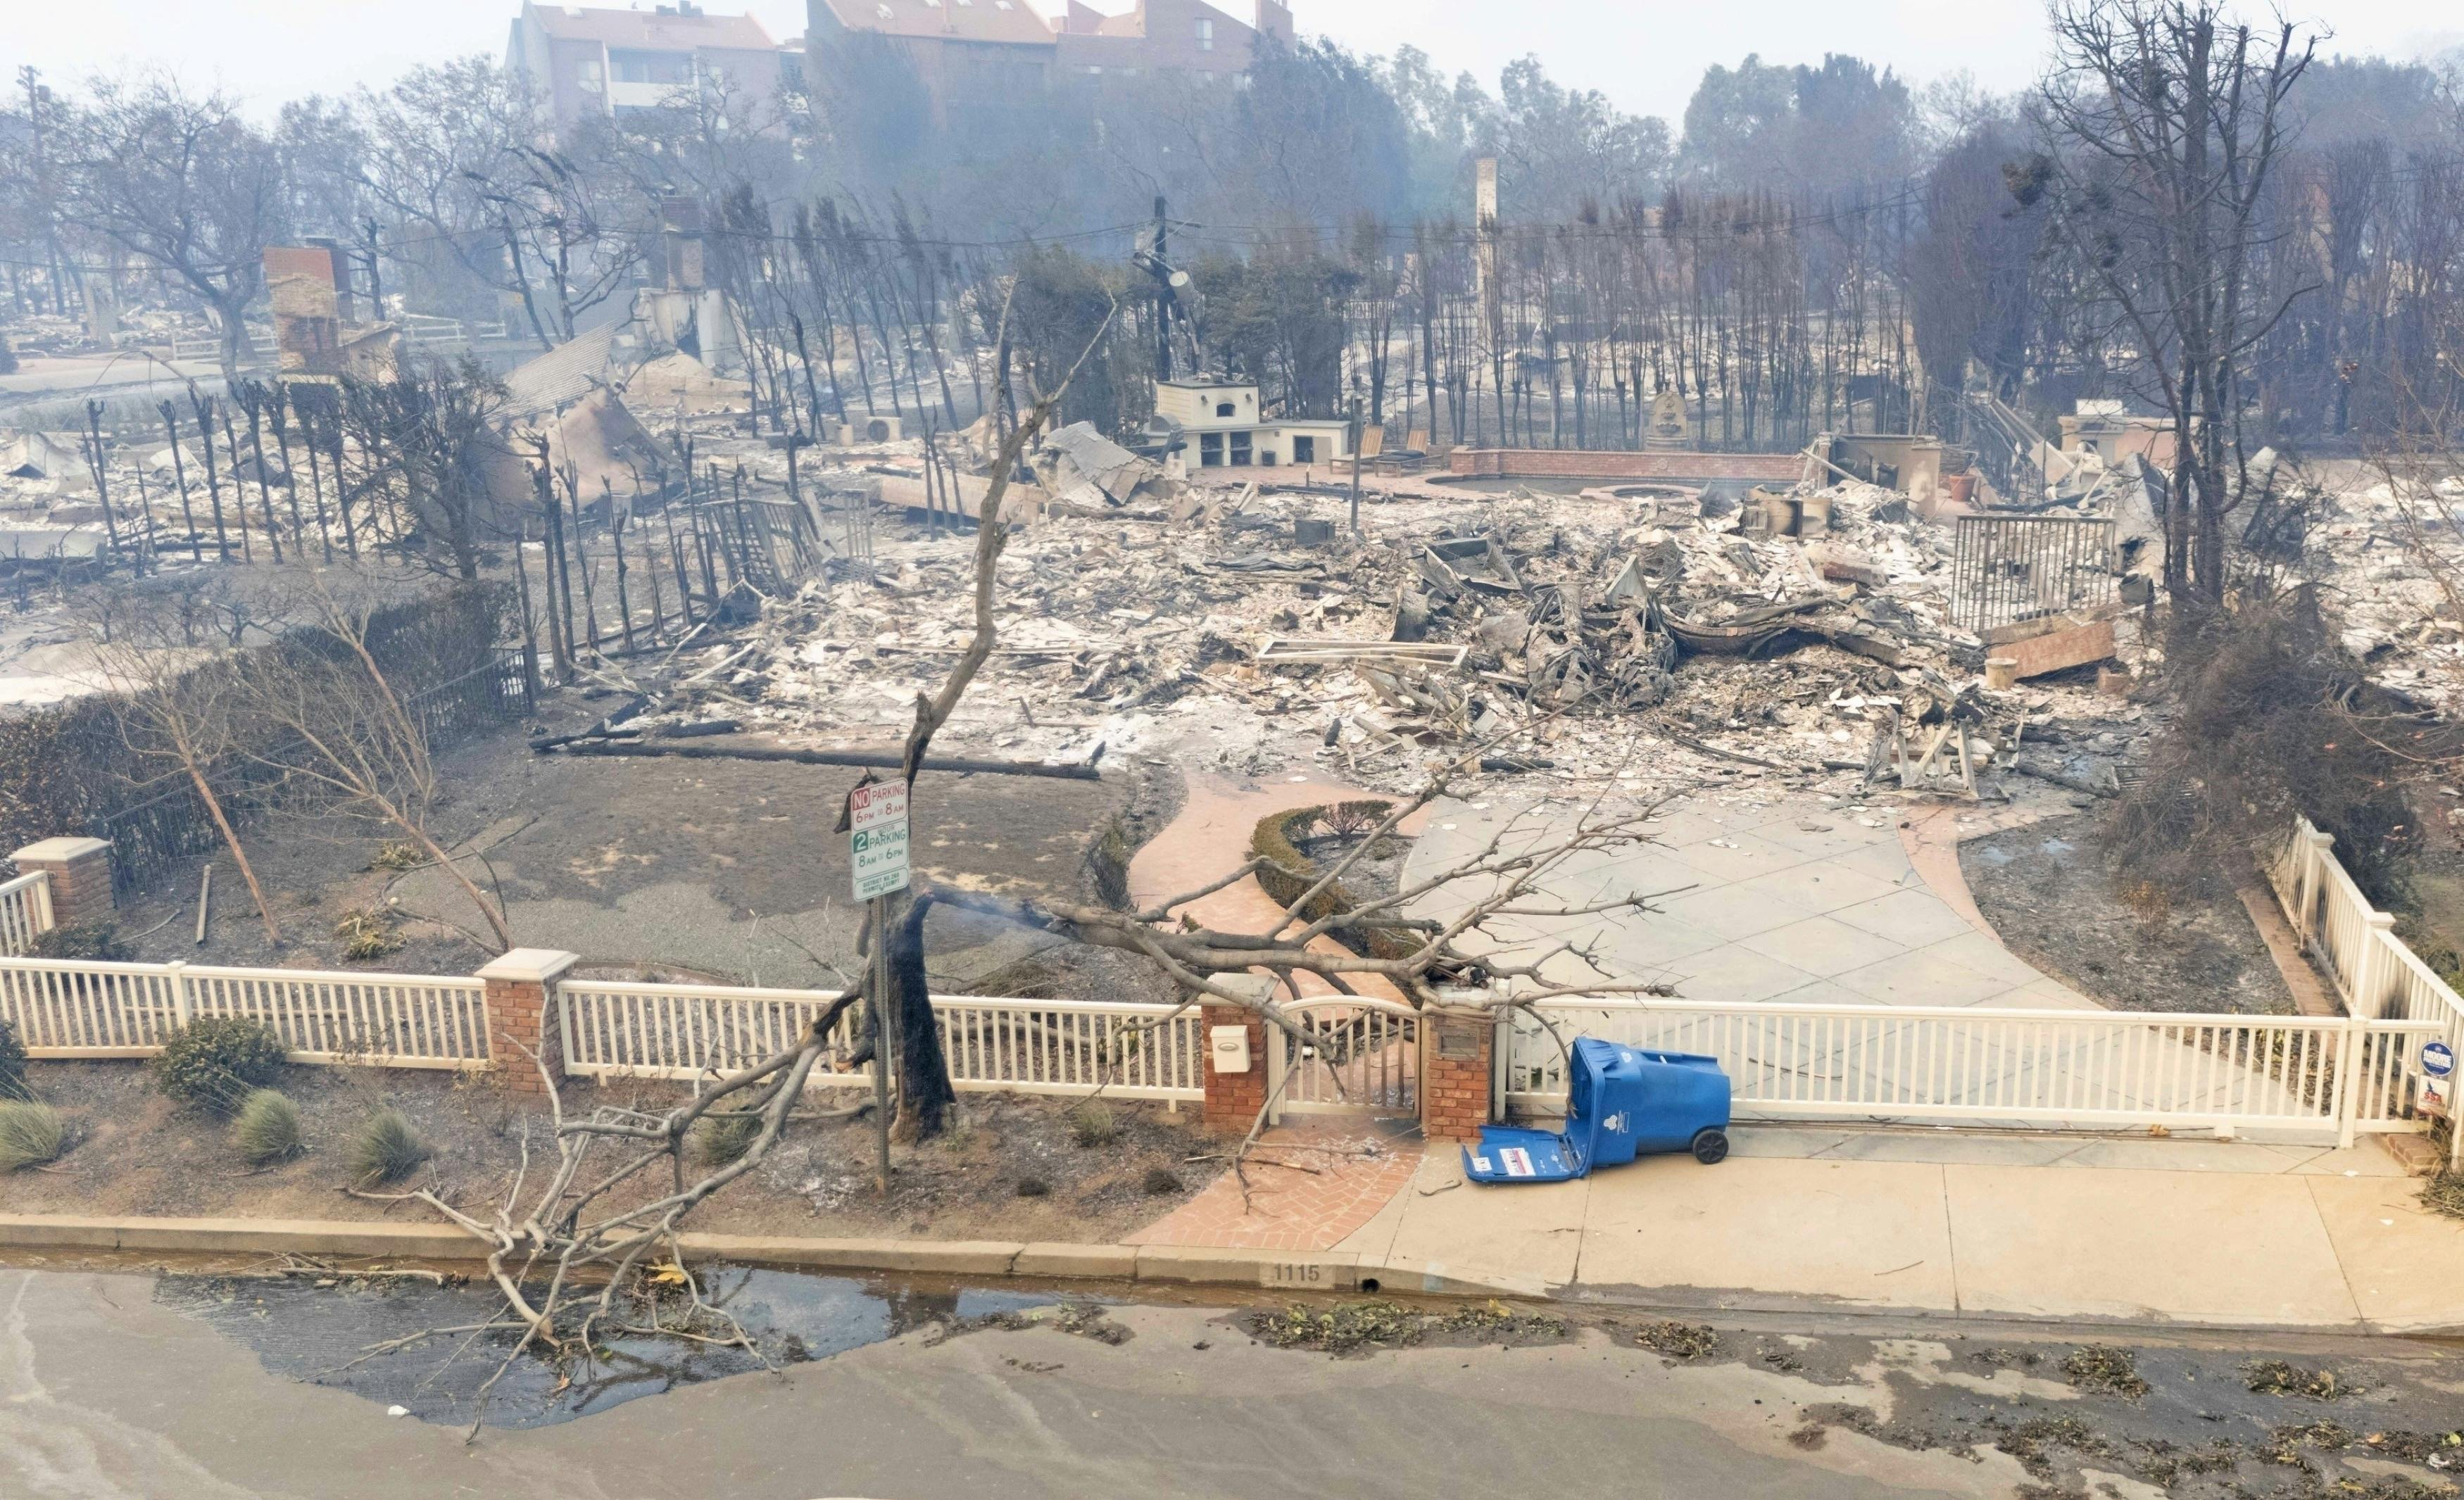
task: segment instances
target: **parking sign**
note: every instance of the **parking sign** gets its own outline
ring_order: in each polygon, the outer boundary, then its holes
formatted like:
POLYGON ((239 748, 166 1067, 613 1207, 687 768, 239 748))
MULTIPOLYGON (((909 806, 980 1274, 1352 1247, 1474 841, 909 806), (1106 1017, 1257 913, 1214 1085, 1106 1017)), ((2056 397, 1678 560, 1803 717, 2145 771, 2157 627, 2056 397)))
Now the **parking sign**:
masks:
POLYGON ((889 895, 910 887, 908 790, 902 780, 858 786, 849 796, 850 846, 853 895, 859 902, 889 895))

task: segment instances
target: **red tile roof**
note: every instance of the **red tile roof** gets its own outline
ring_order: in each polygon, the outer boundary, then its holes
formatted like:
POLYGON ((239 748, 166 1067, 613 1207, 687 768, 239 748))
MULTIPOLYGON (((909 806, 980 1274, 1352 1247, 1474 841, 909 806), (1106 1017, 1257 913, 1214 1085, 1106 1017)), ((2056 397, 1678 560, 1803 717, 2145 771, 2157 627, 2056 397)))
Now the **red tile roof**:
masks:
POLYGON ((931 37, 1000 43, 1053 45, 1056 33, 1027 0, 823 0, 847 31, 920 38, 931 37))
POLYGON ((582 9, 551 4, 529 7, 547 35, 555 40, 595 42, 614 48, 682 52, 710 48, 771 51, 778 47, 759 21, 750 15, 682 14, 652 10, 582 9))

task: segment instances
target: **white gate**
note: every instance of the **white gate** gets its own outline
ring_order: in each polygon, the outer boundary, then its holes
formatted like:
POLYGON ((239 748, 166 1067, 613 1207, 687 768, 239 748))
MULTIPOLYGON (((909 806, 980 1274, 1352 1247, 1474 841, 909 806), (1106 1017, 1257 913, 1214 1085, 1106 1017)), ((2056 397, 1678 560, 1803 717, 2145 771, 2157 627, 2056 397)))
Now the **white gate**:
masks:
POLYGON ((1420 1056, 1419 1013, 1399 1004, 1365 998, 1309 1001, 1280 1007, 1301 1035, 1268 1025, 1266 1051, 1269 1124, 1293 1114, 1417 1115, 1420 1056))
POLYGON ((1912 1120, 2095 1130, 2146 1127, 2286 1130, 2348 1145, 2358 1134, 2418 1130, 2414 1104, 2422 1048, 2444 1033, 2442 1022, 2210 1014, 1601 1000, 1554 1001, 1510 1014, 1503 1093, 1508 1108, 1553 1114, 1565 1105, 1564 1042, 1587 1034, 1640 1048, 1711 1055, 1731 1077, 1736 1114, 1743 1118, 1859 1121, 1912 1120))

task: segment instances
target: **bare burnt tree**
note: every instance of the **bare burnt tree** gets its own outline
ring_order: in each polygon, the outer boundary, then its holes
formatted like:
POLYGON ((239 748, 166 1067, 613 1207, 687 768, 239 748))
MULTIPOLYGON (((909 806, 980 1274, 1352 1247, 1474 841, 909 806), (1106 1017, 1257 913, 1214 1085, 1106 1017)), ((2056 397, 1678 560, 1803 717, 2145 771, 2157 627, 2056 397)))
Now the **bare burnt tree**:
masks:
POLYGON ((369 577, 325 568, 304 574, 285 605, 298 623, 286 636, 284 651, 261 654, 240 677, 240 708, 258 728, 238 752, 316 805, 376 825, 412 844, 459 889, 489 930, 476 939, 502 952, 514 945, 501 902, 472 876, 463 857, 450 851, 431 830, 430 815, 443 788, 431 746, 429 717, 402 692, 379 658, 373 636, 385 593, 369 577))
POLYGON ((458 363, 437 363, 393 381, 344 381, 339 387, 341 420, 349 444, 363 458, 363 471, 352 497, 366 504, 372 520, 391 531, 412 557, 468 583, 479 580, 484 550, 506 534, 498 518, 498 488, 512 485, 515 498, 528 482, 502 429, 507 396, 503 383, 468 356, 458 363))
POLYGON ((199 643, 196 622, 201 615, 214 615, 223 646, 236 650, 253 630, 272 625, 228 572, 191 575, 177 591, 131 599, 114 628, 100 632, 91 651, 98 672, 119 701, 116 717, 123 741, 141 764, 157 766, 186 784, 205 808, 250 893, 270 942, 280 943, 279 926, 217 782, 246 735, 240 676, 230 660, 199 643))
POLYGON ((272 143, 241 116, 236 101, 217 93, 198 97, 167 75, 129 81, 101 80, 72 118, 68 135, 71 157, 67 211, 86 231, 178 281, 213 311, 220 338, 220 364, 225 379, 235 379, 246 344, 244 314, 263 290, 262 250, 285 232, 279 164, 272 143))
POLYGON ((521 302, 531 327, 545 348, 573 340, 580 318, 627 286, 642 258, 650 230, 649 205, 617 173, 605 134, 594 130, 574 143, 548 146, 519 141, 486 173, 466 169, 464 177, 490 216, 505 254, 509 280, 521 302))
MULTIPOLYGON (((2448 620, 2464 620, 2464 287, 2450 279, 2437 294, 2438 307, 2426 323, 2433 353, 2425 373, 2416 373, 2412 362, 2397 361, 2383 376, 2393 393, 2400 419, 2391 430, 2366 445, 2368 456, 2395 505, 2397 536, 2421 576, 2429 580, 2448 620)), ((2441 655, 2430 658, 2427 666, 2450 694, 2464 695, 2464 672, 2441 655)), ((2426 757, 2415 744, 2405 748, 2417 769, 2453 774, 2446 756, 2426 757)), ((2424 608, 2423 628, 2434 628, 2438 608, 2424 608)))
POLYGON ((2171 420, 2171 502, 2166 514, 2167 591, 2178 605, 2212 608, 2226 589, 2226 522, 2243 489, 2243 424, 2251 391, 2251 351, 2309 283, 2263 292, 2256 283, 2259 254, 2272 235, 2286 232, 2264 214, 2273 178, 2289 145, 2287 100, 2310 62, 2315 40, 2292 22, 2258 29, 2232 21, 2213 0, 2076 0, 2054 14, 2060 64, 2040 94, 2060 148, 2048 160, 2060 180, 2052 217, 2057 232, 2117 315, 2118 331, 2134 349, 2136 380, 2171 420))
MULTIPOLYGON (((525 79, 485 57, 413 69, 386 90, 354 97, 351 121, 368 139, 357 184, 382 223, 375 234, 395 268, 393 280, 432 307, 478 310, 494 304, 497 294, 519 296, 528 284, 509 259, 498 215, 484 196, 485 186, 501 178, 516 147, 543 134, 539 104, 525 79)), ((548 346, 544 324, 533 322, 534 335, 548 346)))

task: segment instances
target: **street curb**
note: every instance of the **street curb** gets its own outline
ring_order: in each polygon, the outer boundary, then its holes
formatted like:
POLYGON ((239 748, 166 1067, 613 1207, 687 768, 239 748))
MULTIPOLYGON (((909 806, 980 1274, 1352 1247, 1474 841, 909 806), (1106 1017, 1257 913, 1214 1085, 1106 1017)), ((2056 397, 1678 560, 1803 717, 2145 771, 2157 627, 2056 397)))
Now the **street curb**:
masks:
MULTIPOLYGON (((1435 1261, 1363 1262, 1353 1251, 1282 1251, 1216 1247, 685 1234, 686 1252, 749 1265, 837 1272, 881 1272, 1225 1287, 1291 1291, 1354 1291, 1547 1301, 1660 1310, 1674 1315, 1810 1313, 1862 1319, 1885 1315, 1909 1325, 1952 1321, 2061 1328, 2142 1329, 2171 1335, 2233 1331, 2310 1335, 2443 1337, 2464 1335, 2457 1325, 2309 1325, 2240 1324, 1967 1312, 1946 1309, 1847 1309, 1826 1299, 1797 1299, 1785 1294, 1685 1296, 1692 1290, 1553 1285, 1508 1275, 1461 1276, 1435 1261)), ((0 1257, 11 1251, 72 1251, 215 1255, 324 1255, 374 1260, 484 1262, 485 1246, 453 1225, 297 1220, 0 1215, 0 1257)))
POLYGON ((943 1242, 875 1239, 834 1240, 774 1236, 744 1236, 689 1232, 681 1237, 685 1252, 743 1264, 784 1268, 889 1271, 968 1276, 1008 1276, 1026 1246, 1016 1242, 943 1242))
MULTIPOLYGON (((682 1238, 685 1252, 746 1265, 816 1270, 897 1272, 962 1276, 1128 1281, 1309 1290, 1350 1290, 1378 1277, 1379 1268, 1359 1266, 1355 1253, 1052 1243, 918 1241, 687 1233, 682 1238)), ((453 1225, 289 1220, 0 1215, 0 1250, 69 1250, 205 1254, 297 1254, 457 1262, 485 1260, 486 1247, 453 1225)), ((1406 1285, 1422 1280, 1417 1268, 1400 1279, 1406 1285)))
POLYGON ((1356 1290, 1363 1274, 1356 1252, 1290 1250, 1170 1246, 1137 1246, 1135 1280, 1189 1285, 1233 1285, 1290 1290, 1356 1290))
POLYGON ((0 1215, 0 1249, 69 1249, 217 1254, 241 1253, 290 1253, 454 1260, 484 1260, 484 1249, 470 1235, 451 1225, 261 1219, 113 1218, 59 1215, 0 1215))
POLYGON ((1013 1276, 1045 1278, 1127 1280, 1133 1279, 1138 1251, 1133 1246, 1042 1243, 1023 1246, 1008 1268, 1013 1276))

